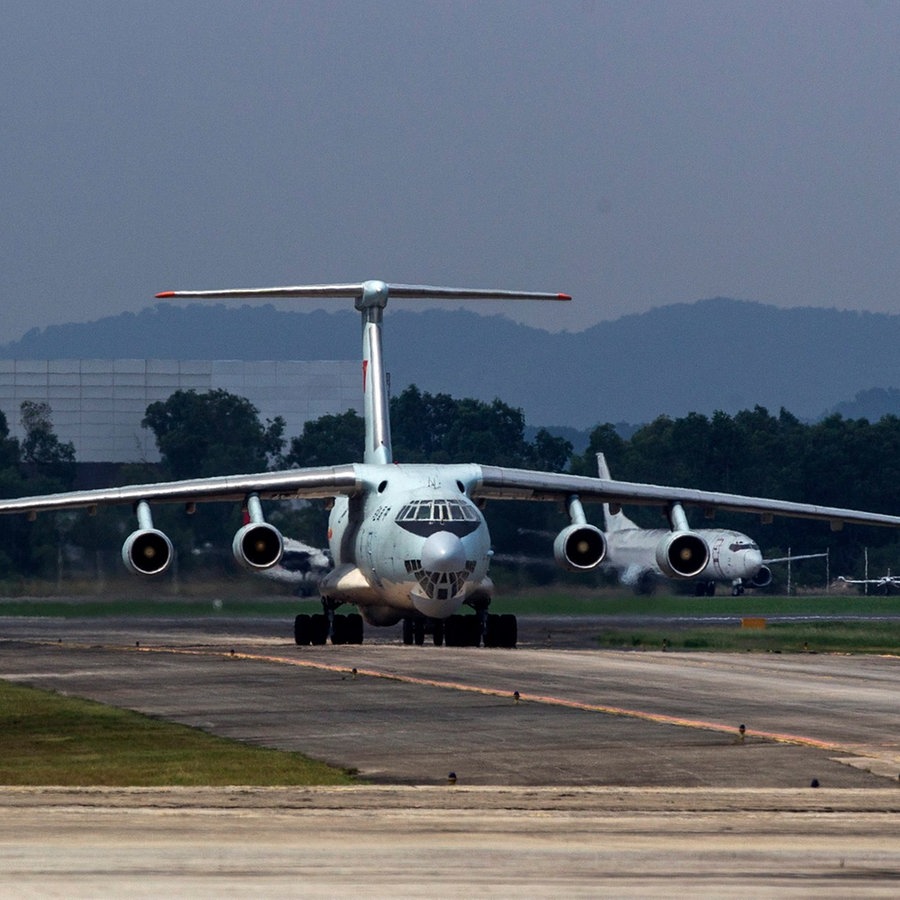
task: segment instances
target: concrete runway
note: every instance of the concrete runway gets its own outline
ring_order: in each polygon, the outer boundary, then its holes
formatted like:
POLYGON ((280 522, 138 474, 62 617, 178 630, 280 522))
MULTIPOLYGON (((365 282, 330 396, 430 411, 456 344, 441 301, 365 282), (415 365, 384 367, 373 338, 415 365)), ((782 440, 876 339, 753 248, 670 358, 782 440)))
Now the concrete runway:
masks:
POLYGON ((0 788, 0 885, 15 885, 20 894, 112 895, 127 885, 130 893, 278 893, 332 896, 364 889, 369 896, 597 894, 669 897, 676 889, 714 896, 733 889, 749 895, 769 893, 895 896, 900 887, 900 706, 900 659, 850 656, 616 652, 591 650, 591 622, 581 619, 520 619, 520 648, 514 651, 401 646, 395 634, 358 647, 296 648, 286 623, 272 620, 69 620, 0 618, 0 677, 127 707, 245 741, 295 750, 359 772, 372 786, 351 789, 195 791, 26 791, 0 788))

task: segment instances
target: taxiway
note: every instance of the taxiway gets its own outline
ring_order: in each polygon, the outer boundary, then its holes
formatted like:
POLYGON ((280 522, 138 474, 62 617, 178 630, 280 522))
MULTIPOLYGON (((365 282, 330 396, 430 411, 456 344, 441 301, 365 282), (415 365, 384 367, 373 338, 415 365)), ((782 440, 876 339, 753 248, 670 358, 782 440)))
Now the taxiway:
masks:
POLYGON ((900 692, 900 660, 862 656, 616 652, 591 650, 590 622, 524 619, 517 651, 402 646, 395 637, 358 646, 297 648, 281 623, 268 620, 0 619, 0 677, 126 707, 248 742, 294 750, 359 772, 369 786, 346 789, 32 792, 0 788, 0 881, 34 889, 65 885, 67 896, 114 894, 127 882, 148 893, 279 892, 331 896, 366 888, 369 895, 571 894, 669 895, 677 889, 712 895, 740 887, 744 894, 773 891, 894 894, 900 879, 900 846, 895 837, 900 798, 900 748, 896 699, 900 692))

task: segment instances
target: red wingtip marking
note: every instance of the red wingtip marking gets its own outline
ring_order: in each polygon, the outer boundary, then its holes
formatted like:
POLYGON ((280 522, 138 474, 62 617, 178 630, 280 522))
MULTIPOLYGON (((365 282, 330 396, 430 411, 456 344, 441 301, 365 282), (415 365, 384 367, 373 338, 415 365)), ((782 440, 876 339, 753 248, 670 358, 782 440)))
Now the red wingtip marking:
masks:
POLYGON ((559 293, 556 297, 560 300, 571 300, 572 298, 571 296, 563 293, 559 293))
POLYGON ((158 293, 154 296, 157 298, 167 298, 176 296, 174 291, 167 291, 165 292, 158 293))

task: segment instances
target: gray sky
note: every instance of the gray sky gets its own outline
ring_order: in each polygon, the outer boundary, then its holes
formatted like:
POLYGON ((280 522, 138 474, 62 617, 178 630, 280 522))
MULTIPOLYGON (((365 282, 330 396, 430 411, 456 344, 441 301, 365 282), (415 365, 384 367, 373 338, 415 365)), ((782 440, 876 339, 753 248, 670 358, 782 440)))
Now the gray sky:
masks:
POLYGON ((490 305, 487 309, 539 327, 576 329, 653 307, 721 295, 770 303, 895 312, 900 288, 900 2, 604 2, 288 2, 284 0, 0 0, 3 140, 0 144, 0 343, 17 338, 30 328, 143 309, 158 290, 258 286, 371 278, 462 286, 564 291, 575 295, 573 304, 490 305))

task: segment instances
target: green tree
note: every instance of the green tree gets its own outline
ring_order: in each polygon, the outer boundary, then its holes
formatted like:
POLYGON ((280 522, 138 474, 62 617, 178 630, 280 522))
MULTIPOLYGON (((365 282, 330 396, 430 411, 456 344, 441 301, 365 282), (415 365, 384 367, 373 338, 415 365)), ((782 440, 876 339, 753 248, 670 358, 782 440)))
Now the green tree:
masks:
POLYGON ((141 425, 152 430, 165 467, 174 479, 260 472, 281 461, 280 455, 284 445, 283 435, 285 424, 281 416, 261 424, 257 408, 249 401, 219 388, 205 393, 188 390, 175 391, 167 400, 150 404, 141 425))
POLYGON ((36 493, 70 489, 75 480, 75 449, 71 442, 62 443, 53 430, 51 406, 47 403, 27 400, 20 403, 21 421, 25 433, 21 446, 21 458, 44 483, 43 490, 35 490, 36 493))
POLYGON ((299 467, 336 465, 345 463, 362 461, 365 429, 364 420, 353 409, 341 414, 325 415, 317 419, 305 422, 301 435, 291 438, 290 448, 284 459, 287 466, 295 465, 299 467))

